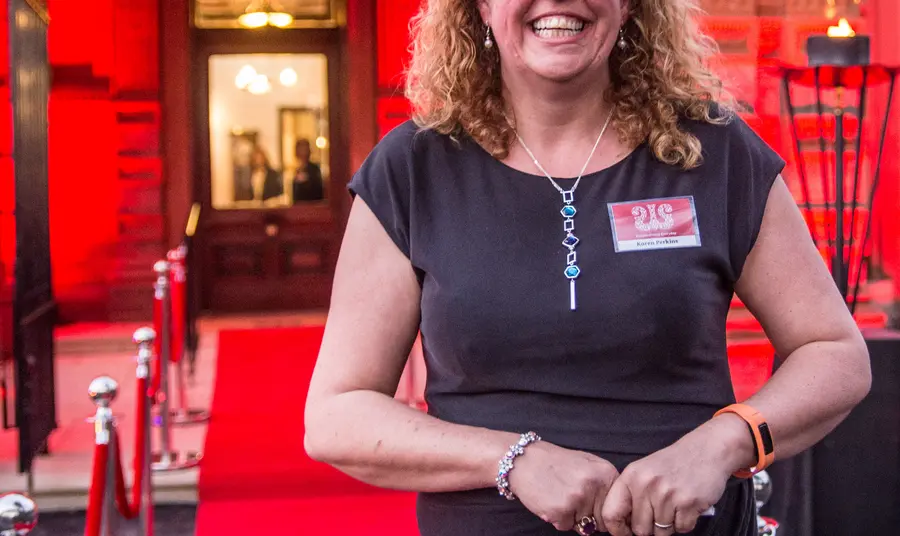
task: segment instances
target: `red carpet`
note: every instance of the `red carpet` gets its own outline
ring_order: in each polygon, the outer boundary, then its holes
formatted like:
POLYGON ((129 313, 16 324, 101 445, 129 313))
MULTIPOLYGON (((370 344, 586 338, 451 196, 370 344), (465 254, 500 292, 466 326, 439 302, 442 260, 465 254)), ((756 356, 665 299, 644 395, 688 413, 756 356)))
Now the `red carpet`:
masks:
POLYGON ((414 495, 379 490, 356 481, 329 467, 309 459, 303 449, 303 412, 305 396, 322 336, 322 328, 305 328, 237 331, 222 331, 219 340, 216 384, 199 481, 199 502, 196 536, 225 536, 235 534, 269 534, 281 536, 315 536, 364 531, 368 536, 415 536, 414 495))
MULTIPOLYGON (((369 536, 416 536, 413 494, 383 491, 363 484, 307 457, 303 449, 303 411, 306 393, 322 336, 322 327, 234 331, 220 333, 216 383, 199 482, 199 501, 196 536, 223 536, 246 533, 285 536, 315 536, 364 531, 369 536)), ((765 341, 729 344, 729 356, 738 399, 746 398, 764 382, 770 373, 772 350, 765 341)))

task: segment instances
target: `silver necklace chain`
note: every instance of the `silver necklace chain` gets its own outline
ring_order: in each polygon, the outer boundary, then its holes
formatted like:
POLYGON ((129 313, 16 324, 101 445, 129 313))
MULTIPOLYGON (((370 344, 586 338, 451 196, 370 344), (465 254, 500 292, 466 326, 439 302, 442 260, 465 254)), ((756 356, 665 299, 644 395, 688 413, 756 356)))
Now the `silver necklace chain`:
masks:
MULTIPOLYGON (((611 109, 603 126, 593 146, 591 151, 578 176, 575 183, 569 191, 574 192, 578 185, 594 154, 611 121, 613 110, 611 109)), ((532 160, 535 166, 546 176, 557 191, 562 195, 565 191, 543 167, 521 137, 514 127, 514 132, 520 144, 532 160)))
POLYGON ((562 196, 564 204, 560 212, 564 219, 563 226, 566 235, 561 244, 568 250, 566 258, 567 264, 563 275, 569 280, 570 294, 570 307, 572 311, 576 310, 576 303, 575 280, 581 275, 581 270, 577 263, 577 253, 575 249, 580 241, 574 234, 574 218, 577 213, 574 203, 574 194, 597 148, 611 121, 613 110, 611 109, 586 161, 572 187, 568 190, 563 189, 543 167, 518 133, 515 128, 513 129, 520 144, 532 160, 535 165, 548 179, 554 187, 562 196))

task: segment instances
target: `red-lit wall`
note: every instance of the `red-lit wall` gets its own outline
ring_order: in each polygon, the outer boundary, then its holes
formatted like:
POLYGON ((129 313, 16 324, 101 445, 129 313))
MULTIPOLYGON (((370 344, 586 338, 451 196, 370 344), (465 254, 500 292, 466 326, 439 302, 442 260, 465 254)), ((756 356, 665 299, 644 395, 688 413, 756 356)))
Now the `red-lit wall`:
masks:
POLYGON ((162 251, 163 227, 159 137, 158 0, 96 0, 86 10, 84 3, 67 0, 50 0, 49 55, 54 77, 50 101, 50 189, 51 245, 55 291, 63 319, 112 319, 129 317, 132 312, 146 308, 142 301, 149 300, 152 263, 162 251))

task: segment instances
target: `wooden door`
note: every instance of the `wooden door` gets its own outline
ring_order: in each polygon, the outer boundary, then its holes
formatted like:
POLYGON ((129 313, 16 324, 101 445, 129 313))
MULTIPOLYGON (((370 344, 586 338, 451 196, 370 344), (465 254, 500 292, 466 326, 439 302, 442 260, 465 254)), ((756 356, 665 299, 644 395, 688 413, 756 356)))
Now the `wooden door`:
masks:
POLYGON ((198 31, 195 76, 198 89, 195 107, 199 125, 196 142, 199 197, 204 208, 198 244, 203 275, 203 300, 206 308, 215 311, 238 311, 325 308, 328 303, 333 273, 349 200, 346 190, 349 172, 345 129, 345 79, 342 68, 339 30, 217 30, 198 31))

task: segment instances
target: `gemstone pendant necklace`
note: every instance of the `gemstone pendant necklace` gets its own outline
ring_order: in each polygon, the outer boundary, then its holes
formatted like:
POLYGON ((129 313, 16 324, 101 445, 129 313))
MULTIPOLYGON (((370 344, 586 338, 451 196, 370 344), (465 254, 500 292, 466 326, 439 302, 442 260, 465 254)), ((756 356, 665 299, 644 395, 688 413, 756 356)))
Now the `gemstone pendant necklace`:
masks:
POLYGON ((613 110, 610 110, 609 114, 591 151, 582 169, 573 186, 568 190, 564 190, 541 165, 514 128, 514 131, 519 142, 523 148, 530 157, 537 168, 546 176, 557 191, 563 196, 563 206, 560 211, 564 219, 563 226, 566 235, 561 244, 568 249, 567 264, 563 274, 569 280, 570 292, 570 310, 576 310, 576 301, 575 280, 582 274, 577 262, 577 255, 575 248, 580 241, 574 233, 574 216, 578 213, 574 204, 574 193, 610 122, 613 110))

